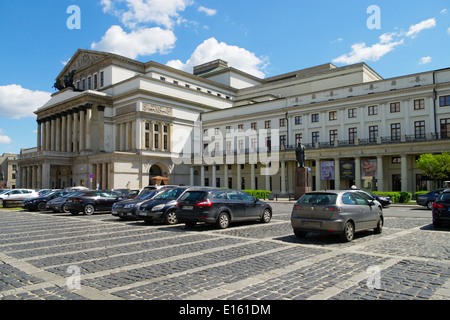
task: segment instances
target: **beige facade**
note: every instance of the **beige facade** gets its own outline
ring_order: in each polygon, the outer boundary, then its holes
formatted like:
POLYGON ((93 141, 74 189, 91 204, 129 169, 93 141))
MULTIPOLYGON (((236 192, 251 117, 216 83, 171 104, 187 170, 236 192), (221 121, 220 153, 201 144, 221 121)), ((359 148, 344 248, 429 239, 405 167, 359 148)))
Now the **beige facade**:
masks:
POLYGON ((80 49, 56 79, 61 79, 74 70, 74 88, 67 88, 54 94, 49 102, 37 111, 37 148, 22 151, 19 161, 21 187, 46 188, 60 188, 77 185, 103 189, 118 188, 138 189, 147 186, 151 176, 160 175, 172 178, 170 183, 190 185, 205 185, 246 189, 266 189, 278 194, 292 194, 294 189, 295 147, 300 140, 307 148, 307 166, 311 168, 314 189, 347 188, 353 185, 386 191, 393 190, 414 191, 432 186, 415 167, 415 159, 423 153, 437 153, 450 150, 450 70, 446 69, 388 79, 384 79, 364 63, 338 68, 331 63, 266 79, 259 79, 228 66, 226 62, 219 60, 196 67, 193 75, 154 62, 142 63, 112 54, 80 49))

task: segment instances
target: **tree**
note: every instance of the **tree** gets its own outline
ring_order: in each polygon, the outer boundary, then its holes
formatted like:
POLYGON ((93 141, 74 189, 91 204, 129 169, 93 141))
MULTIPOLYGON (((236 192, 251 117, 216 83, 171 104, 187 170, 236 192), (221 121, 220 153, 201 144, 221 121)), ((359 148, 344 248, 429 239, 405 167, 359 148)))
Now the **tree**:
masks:
POLYGON ((439 181, 450 180, 450 153, 446 152, 440 154, 422 154, 416 162, 417 168, 423 170, 426 176, 435 181, 439 181))

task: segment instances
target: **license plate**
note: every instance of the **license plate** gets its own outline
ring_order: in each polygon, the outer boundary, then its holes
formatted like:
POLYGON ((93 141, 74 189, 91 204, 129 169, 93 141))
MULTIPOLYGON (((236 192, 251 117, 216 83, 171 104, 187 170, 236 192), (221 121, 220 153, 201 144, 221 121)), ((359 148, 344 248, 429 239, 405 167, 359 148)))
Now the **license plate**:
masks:
POLYGON ((304 221, 303 221, 302 225, 303 224, 305 226, 310 226, 319 227, 321 226, 321 222, 304 221))
POLYGON ((183 209, 188 210, 193 210, 193 206, 184 206, 183 209))

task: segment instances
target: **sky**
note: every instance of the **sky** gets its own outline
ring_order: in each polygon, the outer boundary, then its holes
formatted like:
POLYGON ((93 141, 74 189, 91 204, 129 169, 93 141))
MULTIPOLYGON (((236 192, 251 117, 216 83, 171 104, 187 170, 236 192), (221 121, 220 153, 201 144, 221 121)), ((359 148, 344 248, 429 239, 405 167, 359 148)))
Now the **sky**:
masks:
POLYGON ((197 65, 220 58, 231 66, 261 78, 266 78, 326 63, 332 63, 338 67, 364 62, 385 79, 394 77, 450 67, 450 3, 446 0, 415 1, 353 0, 332 1, 326 0, 309 1, 299 0, 60 0, 0 0, 0 153, 20 153, 21 148, 36 148, 37 130, 35 111, 46 103, 56 91, 53 87, 56 77, 79 48, 117 53, 142 62, 154 61, 189 72, 197 65))

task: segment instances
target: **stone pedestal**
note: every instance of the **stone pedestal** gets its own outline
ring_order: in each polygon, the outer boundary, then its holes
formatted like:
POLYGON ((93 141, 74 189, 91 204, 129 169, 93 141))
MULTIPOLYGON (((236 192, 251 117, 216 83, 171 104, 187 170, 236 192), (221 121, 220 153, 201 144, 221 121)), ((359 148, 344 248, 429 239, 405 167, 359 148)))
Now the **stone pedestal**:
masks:
POLYGON ((296 168, 295 173, 295 184, 294 193, 295 199, 299 199, 304 194, 312 191, 312 180, 310 168, 296 168))

